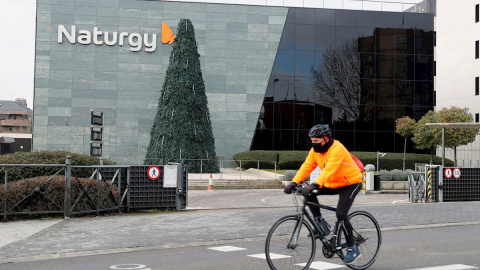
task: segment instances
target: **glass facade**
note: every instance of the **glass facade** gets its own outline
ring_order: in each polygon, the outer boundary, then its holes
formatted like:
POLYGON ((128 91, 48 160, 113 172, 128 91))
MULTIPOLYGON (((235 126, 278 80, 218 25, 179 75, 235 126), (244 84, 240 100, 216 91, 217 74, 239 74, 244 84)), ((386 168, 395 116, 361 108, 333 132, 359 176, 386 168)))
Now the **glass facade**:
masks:
MULTIPOLYGON (((434 62, 433 53, 434 43, 433 14, 295 8, 290 8, 285 25, 250 149, 255 150, 308 150, 311 146, 307 131, 314 125, 328 123, 332 129, 334 138, 339 140, 351 151, 403 152, 404 138, 395 133, 395 120, 406 115, 418 121, 427 112, 434 109, 433 72, 434 62)), ((412 144, 408 144, 407 152, 416 152, 412 144)))

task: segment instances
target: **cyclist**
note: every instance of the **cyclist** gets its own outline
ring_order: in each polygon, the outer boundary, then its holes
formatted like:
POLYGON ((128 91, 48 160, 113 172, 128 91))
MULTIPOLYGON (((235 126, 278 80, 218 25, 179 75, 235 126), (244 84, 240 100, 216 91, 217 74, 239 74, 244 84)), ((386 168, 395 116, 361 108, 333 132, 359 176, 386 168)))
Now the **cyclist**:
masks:
MULTIPOLYGON (((328 124, 324 125, 316 125, 310 129, 309 136, 312 142, 312 147, 292 182, 285 187, 284 192, 290 195, 298 184, 305 180, 317 166, 321 169, 321 173, 313 183, 307 186, 302 190, 302 194, 310 201, 319 204, 317 195, 328 195, 339 194, 336 215, 340 225, 346 230, 347 252, 343 262, 347 264, 353 263, 361 256, 360 252, 354 244, 353 230, 350 222, 347 216, 355 198, 362 186, 362 174, 347 149, 339 141, 335 140, 331 137, 332 133, 328 124), (318 190, 318 193, 310 193, 314 190, 318 190)), ((319 207, 309 206, 311 212, 317 221, 320 221, 321 215, 319 207)))

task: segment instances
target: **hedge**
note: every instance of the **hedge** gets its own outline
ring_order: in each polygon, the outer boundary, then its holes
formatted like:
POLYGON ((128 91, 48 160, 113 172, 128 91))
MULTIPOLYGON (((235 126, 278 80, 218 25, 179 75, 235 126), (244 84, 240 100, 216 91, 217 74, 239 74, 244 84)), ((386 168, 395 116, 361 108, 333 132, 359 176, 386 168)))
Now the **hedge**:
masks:
MULTIPOLYGON (((3 208, 6 201, 7 212, 23 212, 46 211, 63 211, 64 205, 65 177, 56 175, 46 183, 46 180, 50 178, 45 176, 28 179, 25 179, 14 182, 9 182, 7 186, 7 190, 0 189, 0 207, 3 208), (18 202, 22 202, 19 205, 15 206, 18 202), (38 191, 34 190, 38 187, 38 191)), ((99 181, 88 179, 76 179, 72 178, 71 185, 71 202, 75 202, 79 196, 81 192, 86 190, 92 201, 89 201, 85 193, 80 198, 73 210, 75 212, 94 210, 96 209, 96 203, 98 197, 100 209, 110 209, 117 205, 114 198, 118 198, 118 189, 114 185, 110 193, 111 185, 110 181, 99 181)))
MULTIPOLYGON (((72 156, 72 165, 87 165, 85 166, 99 165, 100 163, 99 159, 88 155, 80 154, 64 151, 40 151, 38 152, 17 152, 10 154, 0 155, 0 164, 65 164, 67 155, 72 156)), ((30 167, 12 167, 8 168, 8 181, 13 181, 25 178, 32 178, 40 176, 48 176, 53 175, 61 169, 58 167, 39 167, 32 166, 30 167)), ((91 173, 92 173, 90 169, 74 169, 72 175, 82 178, 90 177, 91 173)), ((116 163, 104 158, 103 163, 105 165, 115 165, 116 163)))
MULTIPOLYGON (((298 170, 308 154, 308 151, 266 151, 256 150, 254 151, 248 151, 239 153, 233 156, 233 157, 239 167, 241 162, 241 169, 256 168, 259 160, 260 164, 259 169, 275 169, 275 162, 277 158, 277 153, 279 156, 279 161, 277 164, 277 169, 290 170, 298 170)), ((379 159, 379 166, 381 170, 386 170, 403 169, 403 153, 387 153, 384 157, 379 159)), ((430 164, 430 155, 426 154, 418 154, 408 153, 406 156, 405 169, 415 170, 415 163, 430 164)), ((377 164, 377 152, 352 152, 355 156, 361 160, 364 165, 369 164, 373 164, 376 168, 377 164)), ((433 164, 441 164, 442 157, 434 156, 433 159, 433 164)), ((453 166, 453 161, 445 158, 445 166, 453 166)))

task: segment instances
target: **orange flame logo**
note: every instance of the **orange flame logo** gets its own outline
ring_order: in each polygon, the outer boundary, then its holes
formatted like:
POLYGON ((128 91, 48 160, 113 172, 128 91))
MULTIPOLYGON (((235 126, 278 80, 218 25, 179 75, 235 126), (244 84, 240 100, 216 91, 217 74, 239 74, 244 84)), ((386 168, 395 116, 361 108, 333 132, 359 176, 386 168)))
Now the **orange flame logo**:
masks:
POLYGON ((176 37, 176 35, 173 35, 173 31, 170 28, 166 23, 162 22, 162 26, 161 39, 162 43, 167 44, 165 43, 171 44, 173 43, 176 37))

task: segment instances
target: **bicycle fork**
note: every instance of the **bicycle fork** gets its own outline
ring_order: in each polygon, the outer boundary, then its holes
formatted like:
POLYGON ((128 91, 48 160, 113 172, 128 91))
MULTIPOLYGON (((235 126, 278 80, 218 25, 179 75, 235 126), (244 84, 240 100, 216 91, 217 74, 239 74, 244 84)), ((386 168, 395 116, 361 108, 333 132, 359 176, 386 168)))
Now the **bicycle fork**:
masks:
POLYGON ((304 216, 303 215, 299 215, 299 222, 297 222, 293 232, 291 236, 290 240, 287 246, 288 249, 295 249, 298 245, 298 239, 300 235, 301 230, 304 218, 304 216))

